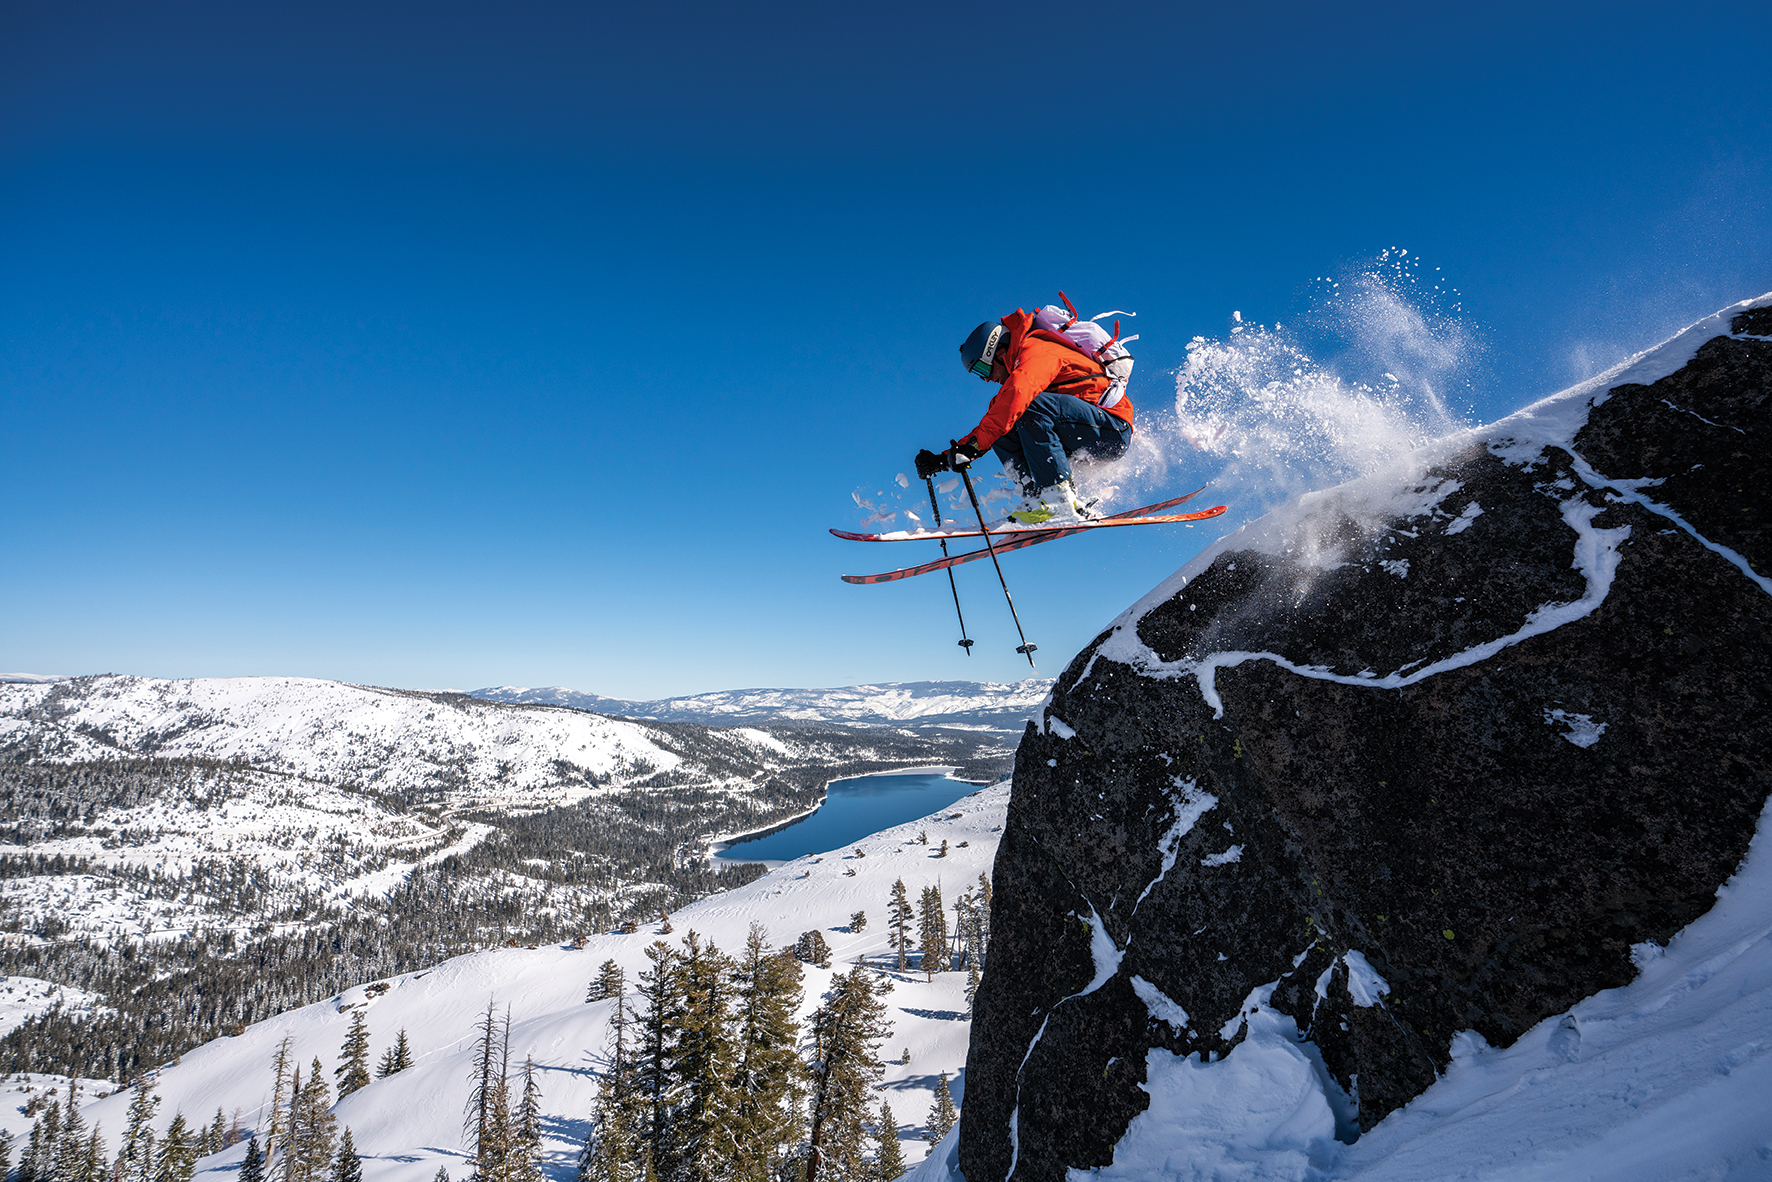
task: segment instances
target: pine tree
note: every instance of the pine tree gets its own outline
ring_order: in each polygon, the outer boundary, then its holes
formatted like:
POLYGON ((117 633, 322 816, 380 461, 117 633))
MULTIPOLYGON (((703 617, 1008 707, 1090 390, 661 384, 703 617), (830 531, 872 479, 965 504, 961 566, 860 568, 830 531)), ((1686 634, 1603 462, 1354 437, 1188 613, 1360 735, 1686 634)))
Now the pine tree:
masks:
POLYGON ((286 1109, 292 1100, 289 1093, 292 1069, 299 1074, 299 1068, 294 1066, 291 1059, 291 1037, 286 1035, 280 1042, 273 1060, 274 1084, 270 1105, 270 1115, 265 1146, 265 1169, 268 1176, 275 1178, 278 1159, 285 1142, 286 1109))
POLYGON ((945 912, 939 886, 931 886, 923 889, 921 897, 919 938, 923 948, 922 965, 928 979, 932 980, 934 971, 946 971, 947 937, 945 912))
POLYGON ((864 1145, 868 1115, 867 1095, 885 1068, 878 1057, 878 1045, 891 1030, 885 1019, 886 1006, 878 997, 891 987, 888 981, 878 990, 866 969, 858 965, 848 974, 834 976, 830 993, 812 1017, 813 1060, 808 1069, 811 1077, 810 1126, 805 1182, 818 1182, 821 1175, 829 1182, 863 1175, 867 1169, 864 1145))
POLYGON ((62 1121, 62 1111, 59 1101, 51 1101, 45 1111, 41 1121, 43 1133, 36 1164, 37 1176, 45 1182, 56 1182, 56 1168, 62 1121))
POLYGON ((830 967, 830 953, 828 945, 820 930, 812 930, 803 933, 796 942, 793 954, 803 962, 826 968, 830 967))
POLYGON ((155 1082, 144 1072, 136 1078, 126 1116, 126 1129, 120 1154, 125 1182, 152 1182, 155 1133, 152 1128, 152 1123, 161 1103, 161 1098, 152 1094, 155 1082))
POLYGON ((968 963, 968 979, 965 991, 965 996, 969 1014, 973 1012, 976 1002, 977 991, 981 983, 981 979, 976 963, 968 963))
POLYGON ((292 1099, 286 1123, 283 1174, 283 1182, 324 1182, 333 1160, 336 1119, 330 1110, 329 1089, 324 1077, 324 1069, 317 1057, 312 1061, 306 1082, 302 1081, 299 1068, 292 1077, 292 1099))
POLYGON ((367 1028, 365 1011, 359 1009, 354 1011, 351 1024, 340 1053, 341 1062, 333 1073, 339 1080, 337 1097, 341 1100, 355 1091, 368 1085, 370 1081, 368 1066, 369 1054, 369 1033, 367 1028))
POLYGON ((78 1106, 79 1098, 78 1081, 70 1083, 67 1109, 62 1124, 59 1139, 56 1143, 53 1162, 55 1182, 96 1182, 86 1173, 85 1162, 88 1147, 88 1130, 78 1106))
POLYGON ((259 1145, 256 1133, 248 1137, 246 1153, 241 1166, 238 1182, 265 1182, 264 1160, 259 1145))
POLYGON ((154 1182, 193 1182, 195 1155, 189 1129, 182 1112, 177 1112, 164 1136, 160 1141, 153 1177, 154 1182))
POLYGON ((579 1182, 637 1182, 640 1175, 640 1144, 636 1131, 637 1116, 632 1061, 627 1036, 632 1014, 624 1001, 617 1006, 611 1019, 608 1067, 600 1077, 598 1093, 592 1113, 590 1133, 579 1161, 579 1182))
POLYGON ((227 1141, 228 1128, 222 1107, 218 1105, 215 1116, 210 1126, 209 1133, 210 1153, 218 1152, 228 1147, 230 1143, 227 1141))
POLYGON ((502 1162, 502 1156, 495 1148, 498 1122, 497 1109, 503 1089, 503 1065, 500 1059, 498 1045, 498 1022, 494 1000, 489 999, 488 1008, 476 1024, 479 1035, 470 1074, 471 1088, 464 1119, 464 1133, 474 1144, 474 1177, 483 1182, 494 1182, 502 1162))
POLYGON ((11 1172, 14 1138, 9 1130, 0 1130, 0 1182, 7 1178, 11 1172))
POLYGON ((402 1028, 399 1032, 395 1044, 387 1050, 379 1063, 377 1072, 378 1078, 384 1078, 411 1067, 413 1061, 406 1030, 402 1028))
POLYGON ((42 1173, 40 1166, 42 1151, 42 1129, 40 1120, 33 1123, 27 1139, 26 1146, 21 1154, 18 1171, 13 1182, 41 1182, 42 1173))
MULTIPOLYGON (((81 1178, 86 1182, 103 1182, 106 1169, 104 1143, 101 1126, 95 1123, 90 1136, 87 1141, 81 1163, 81 1178)), ((4 1179, 4 1173, 0 1171, 0 1179, 4 1179)))
POLYGON ((509 1049, 511 1014, 508 1006, 501 1022, 498 1076, 495 1103, 492 1110, 493 1122, 491 1136, 492 1171, 488 1176, 488 1182, 510 1182, 510 1169, 513 1157, 514 1127, 509 1087, 510 1082, 509 1049))
POLYGON ((738 1059, 733 1078, 736 1148, 731 1175, 735 1182, 765 1182, 777 1176, 803 1134, 803 1070, 797 1048, 799 1032, 797 1013, 803 996, 801 963, 791 955, 770 950, 762 924, 752 923, 738 967, 738 991, 735 1016, 738 1059))
POLYGON ((914 918, 914 912, 909 902, 907 889, 901 877, 893 886, 888 908, 888 921, 891 945, 897 951, 897 969, 901 974, 906 970, 908 949, 911 944, 910 928, 914 918))
POLYGON ((637 1100, 644 1110, 640 1128, 642 1145, 655 1149, 665 1142, 671 1113, 679 1097, 673 1070, 683 1006, 677 953, 662 941, 656 941, 645 950, 651 967, 639 971, 637 993, 648 1008, 640 1015, 635 1069, 637 1100))
POLYGON ((670 1069, 678 1096, 666 1138, 652 1146, 659 1171, 674 1182, 724 1182, 729 1172, 735 1118, 731 1080, 736 1057, 731 1020, 732 996, 731 961, 711 943, 704 946, 693 930, 685 938, 679 971, 683 1007, 677 1042, 670 1069))
POLYGON ((434 1177, 433 1182, 451 1182, 450 1177, 445 1167, 440 1167, 437 1173, 434 1177))
POLYGON ((351 1129, 347 1126, 344 1130, 331 1171, 330 1182, 362 1182, 362 1172, 361 1161, 355 1150, 351 1129))
POLYGON ((939 1076, 930 1113, 926 1122, 924 1139, 932 1146, 938 1143, 953 1127, 957 1120, 957 1112, 953 1103, 946 1072, 942 1071, 939 1076))
POLYGON ((979 874, 977 898, 975 906, 975 929, 973 941, 974 958, 979 962, 981 973, 987 956, 990 928, 990 915, 993 899, 992 886, 985 872, 979 874))
POLYGON ((542 1137, 541 1118, 541 1094, 534 1075, 533 1057, 527 1055, 523 1073, 523 1084, 515 1121, 512 1161, 508 1173, 509 1182, 541 1182, 542 1137))
POLYGON ((903 1160, 895 1117, 887 1103, 882 1100, 879 1121, 877 1168, 877 1175, 881 1182, 892 1182, 903 1174, 906 1168, 903 1160))
POLYGON ((625 992, 625 975, 623 970, 614 959, 607 959, 600 967, 598 977, 593 980, 587 992, 586 1003, 621 997, 625 992))
POLYGON ((273 1109, 272 1123, 277 1132, 266 1156, 272 1182, 298 1182, 295 1147, 298 1136, 299 1112, 303 1088, 302 1073, 299 1064, 291 1067, 288 1085, 289 1098, 286 1110, 280 1113, 273 1109))

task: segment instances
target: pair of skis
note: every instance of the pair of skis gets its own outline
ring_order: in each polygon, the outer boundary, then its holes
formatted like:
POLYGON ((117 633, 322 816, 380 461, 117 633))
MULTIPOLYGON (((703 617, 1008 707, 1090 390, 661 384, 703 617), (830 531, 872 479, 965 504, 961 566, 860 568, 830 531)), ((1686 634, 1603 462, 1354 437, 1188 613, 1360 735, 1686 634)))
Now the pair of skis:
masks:
POLYGON ((1218 517, 1229 508, 1223 505, 1199 512, 1180 514, 1161 513, 1195 497, 1205 488, 1166 501, 1101 518, 1054 528, 1008 522, 988 530, 967 470, 959 469, 979 522, 979 529, 944 528, 932 480, 925 478, 937 529, 876 534, 863 534, 833 529, 829 531, 840 539, 866 541, 939 540, 944 557, 927 563, 872 575, 842 575, 844 581, 859 585, 894 581, 940 570, 947 570, 962 633, 959 643, 969 654, 974 643, 967 635, 952 567, 987 556, 991 557, 1022 643, 1017 649, 1034 668, 1033 654, 1037 646, 1027 641, 1001 569, 998 554, 1098 528, 1153 524, 1186 523, 1218 517), (957 555, 948 553, 948 538, 983 537, 985 548, 957 555))
MULTIPOLYGON (((1099 528, 1140 525, 1186 523, 1210 519, 1226 513, 1228 506, 1221 505, 1202 511, 1180 514, 1166 514, 1162 512, 1196 497, 1204 487, 1193 492, 1161 502, 1101 518, 1056 528, 1009 523, 989 529, 989 537, 997 540, 993 550, 999 554, 1099 528)), ((923 564, 877 574, 840 576, 845 582, 860 584, 888 582, 933 572, 989 556, 992 547, 949 556, 923 564)), ((847 540, 870 541, 939 540, 945 545, 946 539, 981 537, 985 532, 975 528, 938 529, 926 531, 902 531, 880 534, 867 534, 831 529, 833 535, 847 540)))

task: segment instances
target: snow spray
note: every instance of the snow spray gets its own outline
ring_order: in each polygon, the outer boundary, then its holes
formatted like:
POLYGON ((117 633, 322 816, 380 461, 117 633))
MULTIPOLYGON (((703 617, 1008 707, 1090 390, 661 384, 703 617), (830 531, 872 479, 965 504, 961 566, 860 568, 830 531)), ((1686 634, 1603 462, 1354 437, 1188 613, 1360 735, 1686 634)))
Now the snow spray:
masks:
POLYGON ((1394 249, 1349 278, 1322 281, 1315 305, 1297 329, 1248 323, 1236 312, 1226 339, 1195 338, 1187 345, 1187 360, 1175 374, 1174 408, 1141 412, 1132 447, 1117 464, 1078 465, 1080 484, 1108 504, 1133 503, 1160 490, 1209 481, 1211 499, 1231 503, 1235 518, 1247 521, 1296 496, 1376 471, 1416 447, 1467 425, 1451 407, 1448 392, 1465 389, 1480 347, 1456 306, 1441 310, 1455 292, 1423 285, 1419 263, 1394 249), (1317 360, 1306 335, 1326 345, 1331 360, 1317 360))

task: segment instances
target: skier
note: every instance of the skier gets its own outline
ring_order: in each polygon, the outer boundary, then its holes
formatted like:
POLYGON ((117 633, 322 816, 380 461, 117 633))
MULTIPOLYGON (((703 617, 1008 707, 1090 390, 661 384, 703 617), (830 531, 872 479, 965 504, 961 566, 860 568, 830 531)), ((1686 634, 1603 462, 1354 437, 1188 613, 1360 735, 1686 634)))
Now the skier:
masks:
POLYGON ((1119 382, 1094 358, 1058 333, 1037 327, 1035 315, 1019 310, 997 322, 980 324, 959 348, 966 371, 1001 385, 977 427, 955 445, 939 453, 921 450, 914 461, 919 478, 963 466, 990 449, 1021 487, 1025 499, 1009 516, 1022 524, 1069 524, 1091 515, 1072 485, 1072 455, 1111 460, 1125 453, 1133 432, 1133 407, 1119 382))

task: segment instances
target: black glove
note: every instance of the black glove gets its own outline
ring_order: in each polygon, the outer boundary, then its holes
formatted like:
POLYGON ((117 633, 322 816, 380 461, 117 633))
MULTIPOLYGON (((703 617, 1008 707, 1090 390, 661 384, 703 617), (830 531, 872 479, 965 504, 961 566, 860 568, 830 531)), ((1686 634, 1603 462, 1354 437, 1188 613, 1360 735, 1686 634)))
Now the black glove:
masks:
POLYGON ((951 453, 938 454, 923 448, 916 456, 915 467, 919 479, 928 479, 938 472, 951 470, 951 453))

